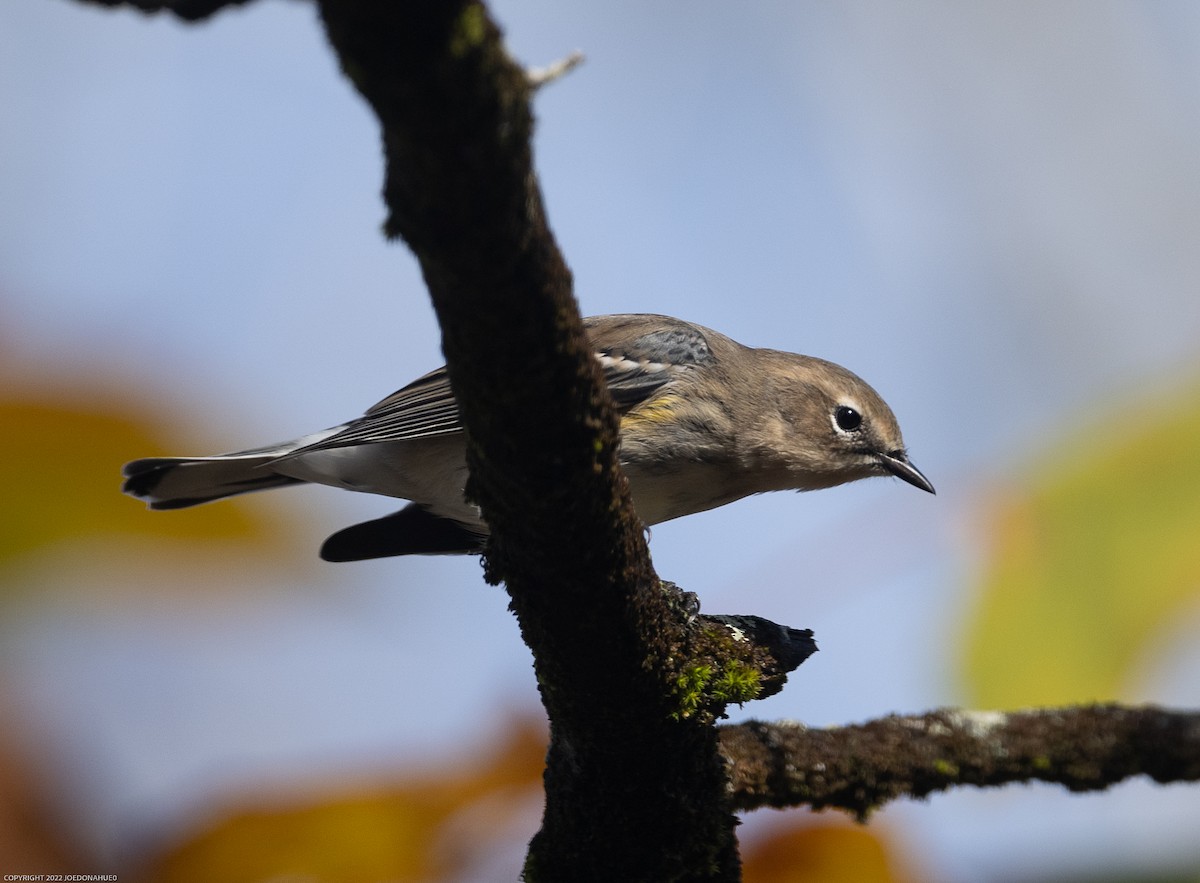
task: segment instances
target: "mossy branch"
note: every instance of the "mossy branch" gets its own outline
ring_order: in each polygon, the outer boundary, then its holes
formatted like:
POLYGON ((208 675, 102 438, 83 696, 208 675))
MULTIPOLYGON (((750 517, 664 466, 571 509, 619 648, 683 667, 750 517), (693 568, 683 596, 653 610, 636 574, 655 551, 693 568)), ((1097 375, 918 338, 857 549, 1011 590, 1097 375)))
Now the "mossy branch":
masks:
POLYGON ((736 844, 713 723, 729 701, 742 701, 781 681, 785 668, 768 652, 694 616, 684 595, 655 576, 617 459, 618 423, 572 295, 572 278, 549 229, 532 159, 530 98, 537 81, 507 55, 498 29, 481 2, 394 2, 390 0, 329 0, 320 5, 329 36, 344 70, 380 118, 386 162, 386 233, 404 238, 420 262, 442 329, 444 351, 468 440, 469 496, 479 504, 492 531, 485 557, 488 579, 505 582, 525 641, 533 651, 539 686, 551 723, 543 827, 531 845, 527 879, 738 879, 736 844), (716 675, 699 684, 686 673, 708 664, 716 675))
POLYGON ((858 725, 818 729, 792 723, 749 722, 720 728, 721 747, 729 766, 734 804, 740 809, 801 806, 841 808, 862 819, 886 803, 899 797, 921 797, 957 786, 993 787, 1018 782, 1041 781, 1061 784, 1073 791, 1103 790, 1127 778, 1144 774, 1158 782, 1190 782, 1200 780, 1200 713, 1169 710, 1154 706, 1129 707, 1111 703, 1009 712, 987 712, 944 709, 917 715, 888 717, 858 725))

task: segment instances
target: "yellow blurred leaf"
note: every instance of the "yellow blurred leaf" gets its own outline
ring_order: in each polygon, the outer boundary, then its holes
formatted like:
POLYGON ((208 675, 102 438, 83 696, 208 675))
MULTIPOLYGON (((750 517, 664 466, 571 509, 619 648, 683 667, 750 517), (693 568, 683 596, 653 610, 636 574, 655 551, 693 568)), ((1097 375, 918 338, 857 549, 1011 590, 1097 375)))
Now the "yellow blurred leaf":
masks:
POLYGON ((260 538, 266 534, 266 524, 249 517, 241 506, 203 506, 185 514, 148 512, 144 505, 120 494, 122 463, 135 457, 163 455, 160 431, 124 403, 94 398, 94 406, 85 408, 70 402, 10 397, 0 395, 0 477, 0 487, 4 488, 5 504, 0 510, 0 564, 60 541, 98 535, 133 534, 182 539, 260 538))
POLYGON ((1148 402, 1113 404, 1102 423, 1085 426, 1049 451, 1028 473, 1027 490, 992 505, 989 521, 990 554, 978 609, 967 633, 965 677, 972 704, 1007 707, 1116 699, 1133 666, 1172 619, 1200 598, 1200 391, 1195 387, 1148 402))

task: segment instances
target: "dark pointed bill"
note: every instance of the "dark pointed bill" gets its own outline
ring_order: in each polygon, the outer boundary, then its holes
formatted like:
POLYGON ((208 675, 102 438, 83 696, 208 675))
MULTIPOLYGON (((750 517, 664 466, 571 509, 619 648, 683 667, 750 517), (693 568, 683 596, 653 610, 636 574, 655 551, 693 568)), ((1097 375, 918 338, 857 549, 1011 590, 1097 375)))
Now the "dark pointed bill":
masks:
POLYGON ((890 473, 914 486, 932 494, 936 494, 934 487, 928 479, 913 465, 909 462, 906 455, 902 452, 897 452, 890 454, 878 454, 878 461, 890 473))

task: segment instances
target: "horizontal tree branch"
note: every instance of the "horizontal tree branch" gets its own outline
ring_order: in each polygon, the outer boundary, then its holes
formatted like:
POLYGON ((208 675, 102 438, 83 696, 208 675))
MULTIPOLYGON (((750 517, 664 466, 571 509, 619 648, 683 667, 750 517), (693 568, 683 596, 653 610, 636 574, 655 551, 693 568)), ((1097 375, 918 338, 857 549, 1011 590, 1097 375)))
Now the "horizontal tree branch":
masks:
POLYGON ((861 820, 874 810, 897 797, 924 797, 933 792, 963 785, 990 787, 1018 782, 1041 781, 1061 784, 1073 791, 1101 790, 1132 776, 1146 775, 1158 782, 1200 781, 1200 712, 1175 711, 1154 706, 1129 707, 1111 703, 1009 712, 941 710, 910 716, 891 716, 859 725, 813 729, 797 723, 750 722, 720 727, 720 745, 727 761, 734 804, 739 809, 808 805, 815 809, 831 807, 849 811, 861 820))

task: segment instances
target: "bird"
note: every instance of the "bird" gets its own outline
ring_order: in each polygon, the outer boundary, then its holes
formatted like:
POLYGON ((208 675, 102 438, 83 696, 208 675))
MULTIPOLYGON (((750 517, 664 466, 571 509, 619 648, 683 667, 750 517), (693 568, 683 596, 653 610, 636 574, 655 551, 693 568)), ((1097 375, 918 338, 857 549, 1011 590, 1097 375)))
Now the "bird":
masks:
MULTIPOLYGON (((880 395, 861 378, 837 364, 812 356, 747 346, 704 326, 656 314, 619 314, 586 318, 583 325, 620 418, 619 462, 628 479, 635 510, 646 527, 770 491, 822 489, 873 476, 894 476, 932 495, 935 486, 910 462, 895 415, 880 395)), ((158 511, 183 508, 246 493, 308 482, 409 500, 398 512, 337 531, 324 542, 319 555, 327 561, 355 561, 411 554, 481 553, 490 530, 478 508, 463 498, 468 473, 464 432, 445 366, 422 376, 376 404, 355 420, 284 443, 206 457, 143 458, 125 464, 123 491, 158 511)), ((521 431, 536 432, 536 419, 521 431)))

